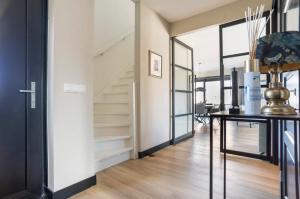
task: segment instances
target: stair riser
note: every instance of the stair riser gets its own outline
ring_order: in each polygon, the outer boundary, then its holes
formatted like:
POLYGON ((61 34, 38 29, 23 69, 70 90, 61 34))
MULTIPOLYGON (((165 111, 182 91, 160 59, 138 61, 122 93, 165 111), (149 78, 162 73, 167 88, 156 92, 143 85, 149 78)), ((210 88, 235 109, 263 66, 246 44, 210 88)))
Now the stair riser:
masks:
POLYGON ((106 136, 123 135, 129 135, 129 131, 130 127, 96 127, 94 130, 95 136, 106 136))
POLYGON ((94 115, 94 119, 95 123, 128 123, 130 121, 130 117, 127 115, 96 115, 98 114, 94 115))
POLYGON ((102 171, 102 170, 114 165, 115 165, 130 159, 130 156, 131 152, 127 152, 120 154, 100 161, 98 161, 96 163, 96 172, 102 171))
POLYGON ((130 146, 130 142, 129 140, 131 139, 122 139, 120 140, 114 140, 102 142, 97 142, 95 147, 95 151, 97 152, 102 151, 106 151, 120 149, 125 148, 130 146))
POLYGON ((135 74, 135 72, 133 71, 128 71, 127 70, 126 75, 130 76, 134 76, 135 74))
POLYGON ((114 86, 110 89, 114 92, 128 92, 129 88, 128 84, 127 86, 114 86))
POLYGON ((125 83, 130 85, 131 83, 132 85, 133 79, 134 78, 127 78, 123 79, 124 78, 118 80, 119 85, 120 84, 124 84, 125 83))
POLYGON ((133 75, 129 75, 127 74, 119 78, 121 80, 125 79, 129 79, 133 81, 134 80, 134 76, 133 75))
POLYGON ((120 113, 129 112, 129 106, 125 104, 102 104, 100 105, 95 105, 94 108, 94 112, 97 113, 102 113, 100 112, 109 113, 117 113, 122 112, 120 113))
POLYGON ((107 102, 128 102, 129 100, 129 95, 104 95, 103 98, 104 101, 107 102))

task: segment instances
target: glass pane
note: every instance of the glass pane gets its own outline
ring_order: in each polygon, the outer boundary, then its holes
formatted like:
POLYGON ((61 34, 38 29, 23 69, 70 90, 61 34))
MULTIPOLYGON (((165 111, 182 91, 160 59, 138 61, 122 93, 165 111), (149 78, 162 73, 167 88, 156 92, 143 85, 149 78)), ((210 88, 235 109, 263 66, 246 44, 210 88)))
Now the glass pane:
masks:
POLYGON ((261 73, 260 78, 261 85, 267 85, 267 74, 262 74, 261 73))
POLYGON ((178 90, 187 90, 191 91, 192 89, 191 80, 192 82, 191 76, 192 78, 192 72, 176 67, 175 68, 175 89, 178 90))
POLYGON ((231 80, 224 80, 224 86, 227 87, 231 87, 231 80))
POLYGON ((192 117, 193 119, 192 115, 189 115, 188 118, 188 132, 186 133, 188 133, 192 132, 193 128, 192 123, 192 117))
POLYGON ((233 150, 245 152, 258 154, 262 154, 266 152, 266 124, 264 123, 244 122, 228 121, 227 124, 227 148, 233 150))
POLYGON ((284 73, 284 77, 286 78, 286 88, 290 91, 290 95, 289 102, 291 106, 297 109, 299 109, 299 105, 298 98, 299 92, 298 87, 299 75, 298 71, 291 71, 293 72, 284 73))
MULTIPOLYGON (((240 24, 234 25, 223 29, 223 54, 224 56, 229 55, 241 53, 245 52, 249 52, 249 48, 248 35, 247 30, 246 23, 242 23, 240 24)), ((265 36, 266 34, 266 30, 264 29, 261 36, 265 36)), ((266 20, 266 18, 263 18, 262 23, 263 25, 266 20)), ((261 31, 263 27, 264 26, 261 26, 261 31)))
MULTIPOLYGON (((224 92, 224 101, 225 107, 227 107, 230 108, 232 103, 232 90, 230 89, 225 89, 224 92)), ((228 110, 227 108, 225 109, 228 110)))
POLYGON ((287 131, 291 132, 290 136, 291 134, 292 138, 294 135, 293 131, 294 133, 294 121, 286 121, 285 123, 285 127, 287 131))
MULTIPOLYGON (((286 16, 286 30, 289 31, 299 31, 299 8, 300 7, 295 7, 287 11, 286 16)), ((293 1, 296 2, 298 1, 293 1)), ((299 2, 298 5, 299 6, 299 2)))
POLYGON ((244 70, 245 62, 245 60, 247 60, 249 56, 250 55, 244 55, 246 56, 241 56, 229 58, 223 59, 224 69, 224 75, 231 75, 231 72, 233 68, 237 68, 235 69, 242 68, 240 69, 244 70))
POLYGON ((181 45, 182 44, 175 43, 174 47, 175 51, 175 64, 186 68, 192 69, 192 55, 191 50, 181 45))
POLYGON ((183 116, 181 117, 176 117, 175 120, 175 136, 176 138, 188 133, 188 116, 183 116))
POLYGON ((192 111, 192 95, 193 94, 189 93, 176 92, 175 95, 175 115, 186 114, 191 113, 192 111))
POLYGON ((202 81, 200 82, 196 82, 196 88, 203 88, 204 84, 202 81))
MULTIPOLYGON (((224 100, 225 108, 227 111, 230 107, 231 109, 232 103, 232 90, 230 89, 225 89, 224 92, 224 97, 225 95, 224 100)), ((244 89, 240 88, 238 92, 238 104, 242 110, 242 106, 244 105, 244 89)))
POLYGON ((200 91, 199 91, 195 93, 195 105, 196 103, 200 103, 204 102, 204 92, 200 91))
POLYGON ((211 82, 206 82, 206 103, 219 104, 220 104, 220 81, 209 81, 211 82))

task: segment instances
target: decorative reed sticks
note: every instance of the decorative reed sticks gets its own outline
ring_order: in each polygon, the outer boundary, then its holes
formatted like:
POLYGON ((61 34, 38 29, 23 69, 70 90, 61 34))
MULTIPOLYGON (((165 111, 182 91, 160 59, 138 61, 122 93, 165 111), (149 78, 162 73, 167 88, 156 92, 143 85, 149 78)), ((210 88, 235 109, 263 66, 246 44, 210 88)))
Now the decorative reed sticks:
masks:
POLYGON ((264 20, 263 22, 264 5, 260 5, 259 8, 258 6, 254 12, 249 6, 245 12, 245 16, 247 29, 249 44, 249 59, 255 59, 256 57, 256 53, 257 41, 260 37, 266 26, 266 25, 270 19, 271 14, 272 16, 273 10, 274 9, 271 10, 269 15, 265 22, 264 20))

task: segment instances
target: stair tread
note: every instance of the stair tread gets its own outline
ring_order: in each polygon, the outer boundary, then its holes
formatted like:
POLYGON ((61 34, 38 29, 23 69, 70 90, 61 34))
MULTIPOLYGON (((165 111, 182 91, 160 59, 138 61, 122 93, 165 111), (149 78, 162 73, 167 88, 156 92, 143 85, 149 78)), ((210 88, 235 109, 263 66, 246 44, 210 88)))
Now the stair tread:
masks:
POLYGON ((113 84, 112 87, 116 87, 129 86, 129 84, 127 83, 120 83, 118 84, 113 84))
POLYGON ((113 135, 111 136, 96 136, 95 138, 95 142, 101 142, 110 141, 117 140, 128 139, 132 137, 129 135, 113 135))
POLYGON ((134 76, 121 76, 120 79, 134 79, 134 76))
POLYGON ((128 113, 115 113, 111 112, 113 113, 107 112, 105 113, 103 112, 99 113, 94 113, 94 115, 120 115, 125 116, 126 115, 127 116, 131 114, 128 113))
POLYGON ((103 94, 108 95, 128 95, 128 92, 106 92, 103 94))
POLYGON ((131 124, 127 122, 126 123, 124 122, 122 123, 95 123, 95 125, 94 126, 99 128, 100 126, 100 128, 103 127, 121 127, 128 126, 131 124))
POLYGON ((126 148, 115 149, 111 149, 108 151, 109 150, 97 152, 95 154, 95 159, 96 161, 100 161, 111 157, 117 155, 133 150, 133 147, 124 147, 126 148))
POLYGON ((94 103, 94 105, 101 104, 130 104, 127 102, 98 102, 94 103))

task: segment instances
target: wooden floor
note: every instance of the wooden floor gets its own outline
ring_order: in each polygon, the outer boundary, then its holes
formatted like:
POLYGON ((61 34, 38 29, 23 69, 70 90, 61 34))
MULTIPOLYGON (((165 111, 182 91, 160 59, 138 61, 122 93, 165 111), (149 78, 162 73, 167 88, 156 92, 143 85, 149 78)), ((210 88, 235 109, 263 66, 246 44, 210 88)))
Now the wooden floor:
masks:
MULTIPOLYGON (((97 185, 73 197, 73 199, 159 199, 208 199, 209 179, 209 134, 208 127, 199 126, 194 137, 175 146, 170 146, 154 154, 155 156, 137 160, 131 160, 98 173, 97 176, 97 185)), ((228 157, 227 170, 228 180, 227 187, 227 198, 242 199, 274 199, 279 198, 279 174, 278 167, 263 161, 233 156, 228 157)), ((215 186, 214 193, 214 198, 222 198, 222 167, 223 165, 222 156, 219 152, 218 124, 216 122, 215 127, 214 154, 214 182, 215 186)), ((245 149, 250 150, 255 150, 257 140, 257 136, 253 132, 247 134, 247 127, 242 133, 246 136, 241 139, 245 144, 245 149)), ((236 133, 228 133, 228 145, 235 146, 232 142, 236 140, 236 133)))

